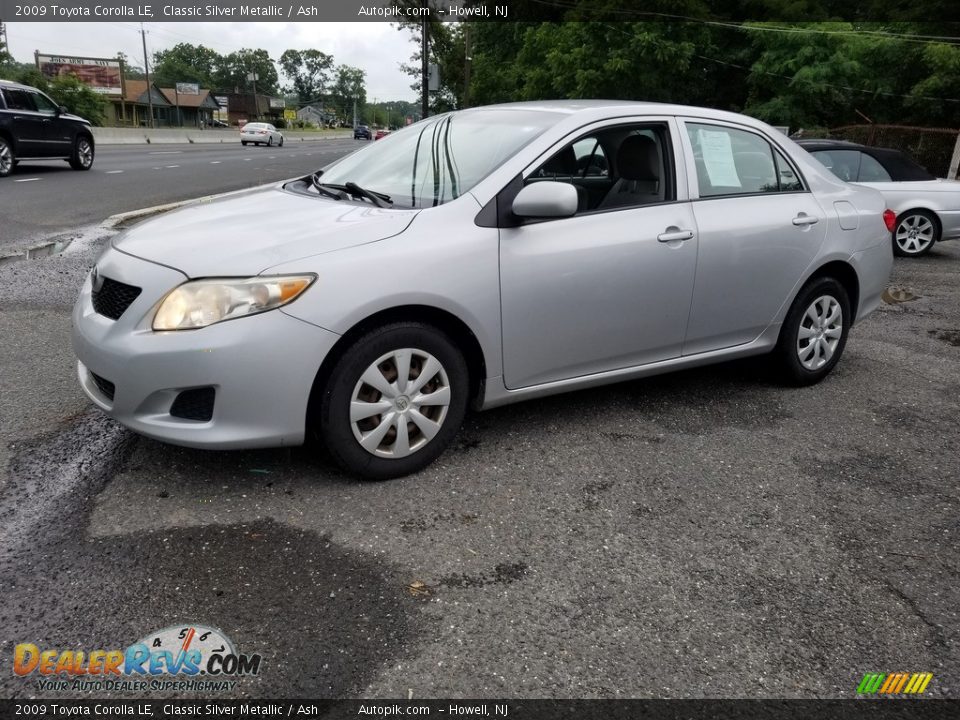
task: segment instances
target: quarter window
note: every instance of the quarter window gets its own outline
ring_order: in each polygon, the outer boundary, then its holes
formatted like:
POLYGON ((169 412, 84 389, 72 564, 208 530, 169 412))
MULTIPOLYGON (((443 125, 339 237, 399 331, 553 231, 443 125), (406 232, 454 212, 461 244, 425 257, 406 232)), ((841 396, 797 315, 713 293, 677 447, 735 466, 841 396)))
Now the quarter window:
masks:
POLYGON ((709 197, 798 191, 803 190, 802 182, 784 156, 778 151, 774 151, 768 141, 754 133, 721 126, 691 123, 686 123, 687 132, 693 149, 700 197, 709 197))

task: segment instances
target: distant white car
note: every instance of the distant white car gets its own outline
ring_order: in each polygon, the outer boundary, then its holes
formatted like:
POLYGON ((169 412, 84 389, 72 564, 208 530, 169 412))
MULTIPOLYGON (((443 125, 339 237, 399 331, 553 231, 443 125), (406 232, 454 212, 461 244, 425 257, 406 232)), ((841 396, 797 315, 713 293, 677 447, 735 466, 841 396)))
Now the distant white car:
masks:
POLYGON ((836 140, 812 140, 802 140, 798 143, 841 179, 874 188, 882 193, 888 205, 896 214, 896 223, 893 233, 893 250, 898 256, 917 257, 928 252, 937 241, 960 238, 960 182, 935 177, 906 154, 897 150, 867 146, 836 140))
POLYGON ((241 130, 240 135, 241 142, 245 147, 249 142, 257 145, 264 144, 268 146, 278 145, 282 147, 284 143, 284 136, 271 123, 246 123, 241 130))

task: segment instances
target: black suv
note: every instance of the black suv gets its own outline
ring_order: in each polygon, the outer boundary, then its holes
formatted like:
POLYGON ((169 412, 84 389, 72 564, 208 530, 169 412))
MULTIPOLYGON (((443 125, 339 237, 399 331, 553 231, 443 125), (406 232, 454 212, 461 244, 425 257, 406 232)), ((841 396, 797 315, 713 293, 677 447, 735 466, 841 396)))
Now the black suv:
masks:
POLYGON ((57 158, 67 160, 75 170, 90 170, 94 160, 94 141, 89 121, 67 113, 66 108, 58 105, 46 95, 35 88, 0 79, 0 177, 9 176, 20 160, 57 158))
POLYGON ((372 140, 372 134, 370 128, 366 125, 359 125, 354 128, 354 139, 359 139, 372 140))

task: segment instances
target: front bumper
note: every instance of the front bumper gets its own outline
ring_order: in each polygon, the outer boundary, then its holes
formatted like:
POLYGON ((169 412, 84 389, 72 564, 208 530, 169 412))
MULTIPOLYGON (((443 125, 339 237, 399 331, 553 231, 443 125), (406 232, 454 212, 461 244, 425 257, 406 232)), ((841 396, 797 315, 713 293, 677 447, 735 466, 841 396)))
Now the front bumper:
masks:
POLYGON ((90 277, 86 280, 74 309, 72 341, 77 358, 79 383, 92 402, 128 428, 152 438, 188 447, 222 449, 295 445, 303 443, 308 401, 316 372, 339 336, 276 310, 189 331, 154 332, 150 326, 157 305, 167 292, 187 279, 182 273, 111 249, 97 262, 101 276, 142 288, 142 292, 116 321, 97 313, 93 308, 90 277), (184 390, 211 387, 215 390, 212 418, 206 421, 188 420, 170 414, 175 399, 184 390), (114 385, 112 399, 103 391, 103 379, 114 385))

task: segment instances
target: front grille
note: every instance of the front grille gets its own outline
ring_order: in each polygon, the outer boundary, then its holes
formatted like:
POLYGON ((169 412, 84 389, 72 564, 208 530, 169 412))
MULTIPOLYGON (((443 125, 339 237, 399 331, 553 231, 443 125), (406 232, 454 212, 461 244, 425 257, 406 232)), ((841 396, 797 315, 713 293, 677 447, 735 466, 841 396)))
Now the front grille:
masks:
POLYGON ((205 387, 183 391, 179 393, 170 409, 170 415, 176 417, 184 419, 204 422, 212 419, 215 396, 215 391, 213 387, 205 387))
POLYGON ((96 374, 91 372, 90 374, 99 391, 109 400, 113 402, 115 393, 115 384, 96 374))
POLYGON ((114 320, 118 320, 141 292, 141 288, 129 285, 104 277, 101 289, 92 291, 92 303, 96 312, 114 320))

